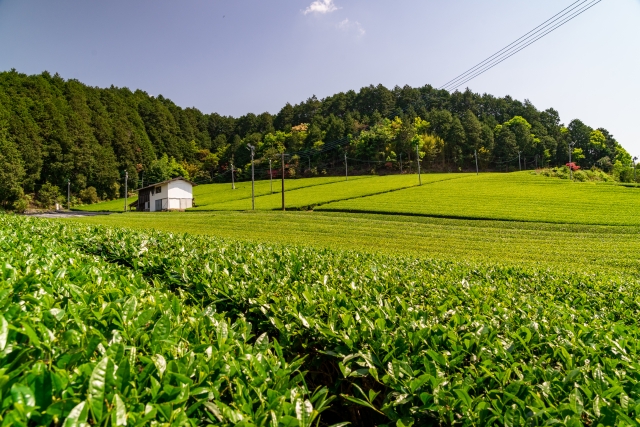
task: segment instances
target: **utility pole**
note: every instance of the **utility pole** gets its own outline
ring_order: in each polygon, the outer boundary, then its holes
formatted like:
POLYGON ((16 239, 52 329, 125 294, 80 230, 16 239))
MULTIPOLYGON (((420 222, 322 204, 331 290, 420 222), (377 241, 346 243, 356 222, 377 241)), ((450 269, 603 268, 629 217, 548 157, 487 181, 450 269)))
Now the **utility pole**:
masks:
POLYGON ((519 169, 520 171, 522 170, 521 159, 521 151, 518 152, 519 169))
POLYGON ((124 209, 125 213, 127 209, 127 199, 128 191, 127 187, 128 177, 128 171, 125 171, 125 180, 124 199, 124 209))
POLYGON ((347 155, 345 152, 344 156, 345 162, 345 173, 346 181, 348 181, 348 166, 347 159, 347 155))
POLYGON ((419 153, 419 147, 416 143, 417 164, 419 179, 419 185, 422 185, 421 178, 420 164, 419 153))
POLYGON ((402 157, 403 153, 400 153, 400 171, 402 175, 403 172, 403 168, 402 157))
POLYGON ((284 151, 281 155, 282 173, 281 179, 282 185, 281 189, 282 197, 282 211, 285 211, 285 156, 284 151))
POLYGON ((67 209, 70 210, 70 181, 68 178, 68 183, 67 181, 68 186, 67 203, 67 209))
POLYGON ((232 162, 231 164, 231 169, 232 185, 232 189, 235 190, 234 172, 234 166, 232 162))
POLYGON ((273 192, 273 183, 272 166, 272 161, 273 160, 269 159, 269 165, 270 177, 270 181, 271 195, 273 192))
POLYGON ((254 179, 254 164, 255 146, 251 145, 252 144, 247 144, 247 148, 250 150, 251 154, 251 160, 252 180, 252 210, 255 210, 255 206, 254 179))
POLYGON ((478 163, 477 154, 477 150, 474 150, 475 161, 476 167, 477 177, 479 174, 478 163))
POLYGON ((536 154, 535 157, 535 169, 538 169, 537 164, 538 154, 536 154))

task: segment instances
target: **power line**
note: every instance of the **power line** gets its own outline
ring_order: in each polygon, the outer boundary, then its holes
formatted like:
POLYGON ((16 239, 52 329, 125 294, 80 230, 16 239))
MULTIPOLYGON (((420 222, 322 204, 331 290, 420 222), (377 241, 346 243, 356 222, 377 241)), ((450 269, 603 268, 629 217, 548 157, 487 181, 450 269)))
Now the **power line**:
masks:
POLYGON ((487 71, 494 67, 503 62, 507 59, 516 54, 525 48, 534 43, 548 34, 552 32, 556 29, 562 26, 584 12, 594 6, 602 0, 597 0, 597 1, 565 21, 559 24, 550 30, 535 39, 527 44, 523 46, 516 51, 487 67, 465 80, 461 82, 451 89, 452 90, 464 84, 487 71))
POLYGON ((449 81, 438 89, 442 89, 446 87, 460 79, 465 77, 476 69, 483 65, 496 56, 514 45, 535 31, 544 26, 559 15, 578 3, 583 3, 589 0, 578 0, 567 7, 560 12, 516 40, 476 65, 470 69, 449 81))
POLYGON ((475 66, 448 82, 439 88, 452 91, 501 63, 512 56, 564 25, 602 1, 603 0, 582 0, 572 4, 540 25, 475 66), (581 3, 573 8, 577 3, 581 3), (533 36, 534 40, 530 40, 533 36))

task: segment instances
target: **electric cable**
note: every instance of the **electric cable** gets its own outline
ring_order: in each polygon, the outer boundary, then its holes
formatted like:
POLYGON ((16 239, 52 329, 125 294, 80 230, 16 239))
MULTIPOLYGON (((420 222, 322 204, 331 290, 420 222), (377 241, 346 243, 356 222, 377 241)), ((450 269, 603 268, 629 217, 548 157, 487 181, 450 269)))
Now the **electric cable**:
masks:
MULTIPOLYGON (((444 84, 438 89, 443 89, 467 76, 506 50, 509 50, 519 44, 525 39, 538 32, 542 29, 546 27, 554 21, 566 11, 576 4, 581 3, 578 7, 590 0, 578 0, 573 3, 555 15, 533 29, 516 40, 495 53, 473 67, 444 84)), ((574 8, 570 10, 576 9, 574 8)))
POLYGON ((560 23, 556 23, 543 29, 545 32, 537 36, 532 40, 523 45, 517 46, 517 50, 510 49, 509 51, 503 53, 499 56, 475 71, 470 71, 474 74, 467 76, 461 80, 454 83, 443 86, 439 89, 444 89, 450 92, 470 81, 493 68, 542 38, 569 22, 601 2, 603 0, 591 0, 591 3, 587 2, 585 7, 564 18, 560 23))

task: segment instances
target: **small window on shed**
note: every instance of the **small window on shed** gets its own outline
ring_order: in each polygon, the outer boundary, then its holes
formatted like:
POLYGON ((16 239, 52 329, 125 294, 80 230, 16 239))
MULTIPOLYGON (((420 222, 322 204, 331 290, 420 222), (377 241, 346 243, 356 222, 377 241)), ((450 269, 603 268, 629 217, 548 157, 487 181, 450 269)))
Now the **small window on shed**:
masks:
POLYGON ((156 187, 155 191, 157 195, 158 194, 161 193, 161 187, 156 187))

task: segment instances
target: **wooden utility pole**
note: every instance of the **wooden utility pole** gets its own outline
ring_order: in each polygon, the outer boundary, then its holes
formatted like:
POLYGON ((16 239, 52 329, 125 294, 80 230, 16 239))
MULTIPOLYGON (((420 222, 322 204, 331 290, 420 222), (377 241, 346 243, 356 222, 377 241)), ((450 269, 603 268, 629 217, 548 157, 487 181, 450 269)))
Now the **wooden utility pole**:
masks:
POLYGON ((422 185, 421 178, 420 164, 419 151, 419 147, 416 143, 417 164, 417 166, 419 178, 419 185, 422 185))
POLYGON ((271 195, 273 192, 273 182, 272 165, 272 161, 273 160, 269 159, 269 163, 270 179, 270 187, 271 195))
POLYGON ((345 180, 348 181, 348 166, 347 159, 347 155, 345 152, 344 156, 345 162, 345 180))
POLYGON ((477 151, 478 150, 474 150, 475 161, 476 165, 476 170, 478 176, 479 173, 478 166, 477 151))
POLYGON ((125 180, 124 199, 124 209, 125 213, 127 209, 127 201, 128 191, 127 187, 128 177, 128 171, 125 171, 125 180))
POLYGON ((281 183, 282 185, 281 189, 282 195, 282 211, 285 211, 285 154, 283 153, 281 154, 282 168, 282 172, 281 183))

